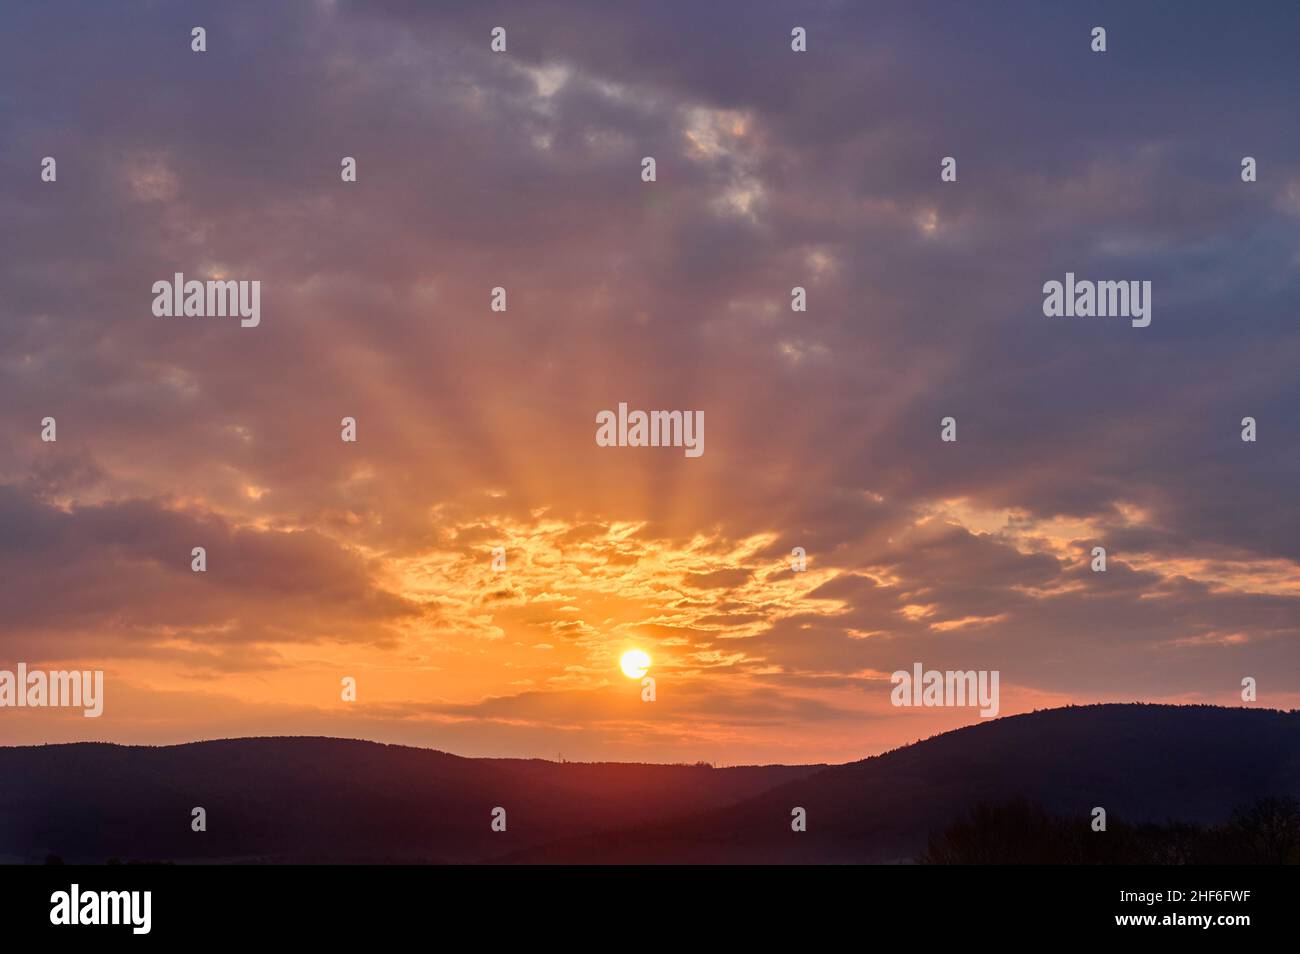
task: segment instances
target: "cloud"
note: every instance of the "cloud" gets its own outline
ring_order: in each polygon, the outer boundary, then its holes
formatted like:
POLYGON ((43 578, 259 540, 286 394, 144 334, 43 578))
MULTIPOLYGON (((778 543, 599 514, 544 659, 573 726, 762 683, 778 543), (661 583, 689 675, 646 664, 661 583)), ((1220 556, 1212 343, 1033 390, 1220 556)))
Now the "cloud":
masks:
MULTIPOLYGON (((187 29, 160 14, 127 25, 102 4, 79 5, 76 32, 54 11, 23 7, 0 39, 0 174, 0 288, 0 599, 4 654, 109 661, 148 689, 203 684, 243 704, 315 712, 353 670, 388 704, 456 713, 473 744, 545 745, 548 713, 563 713, 565 734, 606 711, 618 652, 644 642, 679 713, 705 720, 699 744, 759 753, 829 721, 828 750, 895 743, 925 728, 887 718, 855 731, 881 687, 865 674, 926 662, 1001 669, 1025 701, 1230 694, 1243 675, 1269 673, 1271 691, 1294 694, 1300 615, 1297 386, 1295 184, 1300 178, 1289 4, 1224 14, 1104 7, 1114 54, 1089 55, 1083 15, 1016 3, 995 14, 951 3, 922 18, 909 3, 808 5, 809 54, 790 54, 788 4, 664 4, 636 13, 611 4, 203 4, 210 52, 191 54, 187 29), (1151 328, 1042 318, 1040 287, 1065 273, 1154 281, 1151 328), (704 410, 710 435, 704 457, 594 445, 594 412, 618 404, 704 410), (261 326, 151 316, 149 287, 177 272, 261 280, 261 326), (510 736, 494 719, 514 698, 530 730, 510 736), (59 158, 59 182, 43 185, 34 172, 45 154, 59 158), (509 54, 489 53, 488 28, 508 26, 509 54), (1242 154, 1260 157, 1260 182, 1238 181, 1242 154), (209 547, 209 573, 188 572, 193 545, 209 547), (1108 547, 1107 574, 1086 569, 1092 545, 1108 547), (959 182, 939 183, 942 156, 958 158, 959 182), (1238 440, 1243 415, 1260 421, 1257 444, 1238 440), (938 441, 939 420, 957 417, 959 442, 938 441), (642 156, 658 158, 659 181, 639 181, 642 156), (488 310, 492 287, 508 288, 508 312, 488 310), (808 312, 789 311, 792 286, 808 289, 808 312), (359 181, 339 180, 341 157, 357 158, 359 181), (358 420, 356 444, 338 439, 343 416, 358 420), (807 549, 808 572, 789 570, 792 547, 807 549), (38 439, 46 415, 58 419, 58 442, 38 439), (509 553, 504 575, 490 569, 493 546, 509 553)), ((683 728, 632 707, 642 735, 610 731, 592 749, 648 751, 683 728)), ((376 735, 409 731, 396 710, 365 725, 376 735)), ((198 714, 177 706, 158 718, 198 726, 198 714)))

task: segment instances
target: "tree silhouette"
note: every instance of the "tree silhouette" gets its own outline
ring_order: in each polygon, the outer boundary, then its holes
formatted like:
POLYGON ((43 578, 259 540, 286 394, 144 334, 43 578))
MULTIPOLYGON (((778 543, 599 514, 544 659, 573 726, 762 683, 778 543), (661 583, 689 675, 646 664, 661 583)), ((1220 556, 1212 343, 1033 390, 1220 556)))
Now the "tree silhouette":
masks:
POLYGON ((1265 864, 1300 863, 1300 805, 1295 798, 1284 796, 1261 798, 1248 808, 1235 810, 1230 828, 1248 854, 1250 863, 1265 864))
POLYGON ((1206 826, 1184 822, 1132 826, 1111 815, 1106 832, 1093 831, 1088 816, 1052 816, 1041 805, 1022 799, 979 805, 944 829, 932 835, 917 862, 924 864, 1300 864, 1300 804, 1292 797, 1269 796, 1235 810, 1228 825, 1206 826))

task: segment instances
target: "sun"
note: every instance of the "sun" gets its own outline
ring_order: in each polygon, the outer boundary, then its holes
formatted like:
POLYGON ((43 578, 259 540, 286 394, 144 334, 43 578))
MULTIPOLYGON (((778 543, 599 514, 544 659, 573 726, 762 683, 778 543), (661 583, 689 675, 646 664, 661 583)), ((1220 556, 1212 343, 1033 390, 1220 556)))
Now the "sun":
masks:
POLYGON ((632 679, 639 679, 646 675, 647 671, 651 664, 651 659, 647 653, 639 649, 631 649, 623 654, 620 660, 621 669, 625 676, 632 679))

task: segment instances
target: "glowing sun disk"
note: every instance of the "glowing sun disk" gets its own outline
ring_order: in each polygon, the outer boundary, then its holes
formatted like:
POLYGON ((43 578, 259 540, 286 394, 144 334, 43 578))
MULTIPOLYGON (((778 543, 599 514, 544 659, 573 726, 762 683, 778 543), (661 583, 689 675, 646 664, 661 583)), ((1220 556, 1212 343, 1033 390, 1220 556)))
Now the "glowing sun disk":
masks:
POLYGON ((625 676, 632 679, 639 679, 644 676, 651 664, 651 659, 647 653, 639 649, 631 649, 624 653, 620 660, 621 669, 625 676))

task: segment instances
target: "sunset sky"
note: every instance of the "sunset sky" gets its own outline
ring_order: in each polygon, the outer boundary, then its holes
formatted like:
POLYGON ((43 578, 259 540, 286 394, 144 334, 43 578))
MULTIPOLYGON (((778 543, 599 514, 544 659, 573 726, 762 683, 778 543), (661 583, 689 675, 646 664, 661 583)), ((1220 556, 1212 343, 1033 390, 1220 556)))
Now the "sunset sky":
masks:
POLYGON ((226 736, 322 734, 428 746, 466 755, 725 763, 848 761, 976 720, 977 710, 891 707, 889 673, 913 667, 1000 670, 1002 714, 1098 700, 1241 704, 1241 678, 1256 677, 1261 707, 1300 707, 1300 67, 1300 5, 1199 4, 883 3, 366 2, 21 3, 0 11, 0 665, 105 670, 105 712, 0 709, 0 744, 80 740, 171 743, 226 736), (1066 275, 1153 282, 1152 323, 1042 317, 1043 284, 1066 275), (175 274, 261 281, 261 322, 153 317, 151 285, 175 274), (704 411, 706 450, 597 447, 595 414, 618 407, 704 411), (631 647, 651 655, 658 700, 646 704, 617 661, 631 647), (958 182, 939 182, 941 157, 957 157, 958 182), (1108 28, 1108 53, 1088 49, 1094 25, 1108 28), (208 572, 190 572, 191 547, 207 547, 208 572), (1241 182, 1241 157, 1257 157, 1259 181, 1241 182), (508 52, 489 51, 492 27, 507 28, 508 52), (808 53, 790 51, 793 26, 808 29, 808 53), (489 310, 492 287, 508 289, 508 312, 489 310), (191 27, 206 27, 208 52, 190 51, 191 27), (358 182, 341 182, 341 157, 357 158, 358 182), (941 443, 939 419, 952 415, 959 441, 941 443), (807 287, 808 312, 790 311, 794 285, 807 287), (641 157, 657 158, 657 182, 641 182, 641 157), (342 417, 357 419, 358 442, 340 441, 342 417), (57 182, 40 181, 42 157, 57 158, 57 182), (1096 545, 1108 549, 1107 573, 1088 568, 1096 545), (1246 415, 1258 419, 1258 442, 1239 439, 1246 415), (57 443, 41 442, 43 417, 57 419, 57 443), (807 572, 790 571, 794 546, 808 551, 807 572), (357 679, 357 702, 340 700, 344 676, 357 679))

